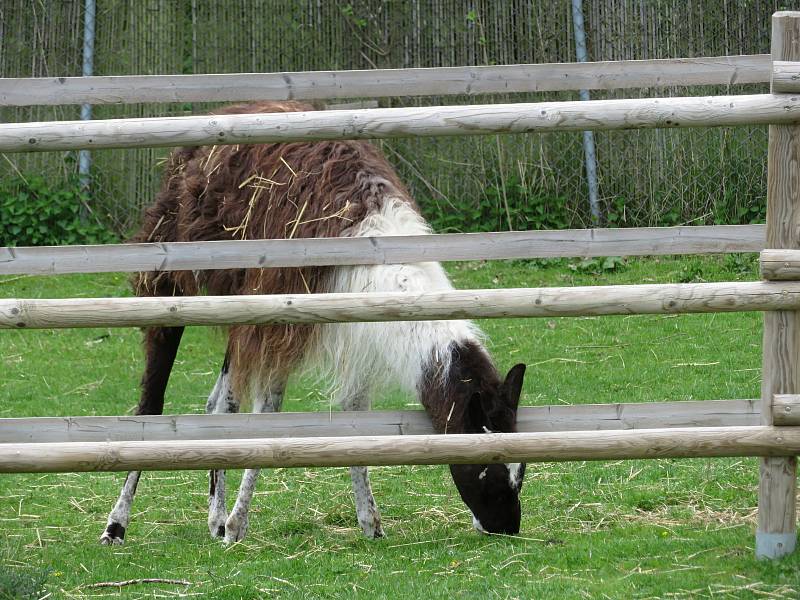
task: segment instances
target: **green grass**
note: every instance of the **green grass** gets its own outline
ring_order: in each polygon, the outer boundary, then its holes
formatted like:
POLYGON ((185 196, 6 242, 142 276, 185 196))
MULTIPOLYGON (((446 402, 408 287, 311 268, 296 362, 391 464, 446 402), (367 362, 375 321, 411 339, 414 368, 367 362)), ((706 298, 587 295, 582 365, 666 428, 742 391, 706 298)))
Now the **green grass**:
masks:
MULTIPOLYGON (((524 521, 520 537, 480 536, 471 529, 471 520, 443 466, 374 468, 371 476, 388 537, 375 542, 362 539, 355 520, 346 469, 278 469, 265 472, 255 498, 249 534, 243 543, 226 548, 207 535, 205 472, 147 473, 140 486, 125 546, 106 548, 96 544, 121 483, 118 473, 0 476, 0 600, 39 578, 52 598, 205 596, 216 598, 458 597, 465 598, 800 598, 800 558, 793 556, 776 563, 756 561, 752 553, 758 464, 754 458, 560 463, 529 466, 523 492, 524 521), (142 578, 183 579, 191 585, 141 584, 120 588, 88 588, 92 583, 142 578)), ((740 398, 758 398, 761 357, 761 314, 735 314, 482 321, 492 351, 502 370, 521 360, 528 364, 523 404, 540 404, 740 398)), ((124 414, 135 406, 142 359, 138 331, 126 329, 3 332, 0 345, 0 416, 124 414)), ((449 267, 458 288, 756 279, 754 262, 748 257, 631 260, 609 272, 599 263, 463 263, 449 267)), ((223 354, 224 337, 213 329, 187 329, 168 393, 167 413, 201 412, 223 354)), ((1 297, 127 296, 125 275, 0 279, 1 297)), ((329 399, 300 381, 288 389, 286 411, 328 410, 329 399)), ((377 408, 412 408, 414 400, 392 392, 375 403, 377 408)))

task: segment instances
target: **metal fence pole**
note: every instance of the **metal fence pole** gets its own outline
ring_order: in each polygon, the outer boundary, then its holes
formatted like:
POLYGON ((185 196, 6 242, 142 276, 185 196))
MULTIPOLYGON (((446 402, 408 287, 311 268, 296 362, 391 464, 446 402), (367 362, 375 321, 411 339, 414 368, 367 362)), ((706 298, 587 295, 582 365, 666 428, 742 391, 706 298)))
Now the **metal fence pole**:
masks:
MULTIPOLYGON (((585 160, 585 165, 589 196, 589 201, 593 224, 599 224, 601 217, 598 198, 597 168, 594 136, 592 131, 583 131, 583 141, 585 160)), ((582 4, 582 0, 572 0, 572 11, 576 49, 576 57, 578 62, 588 62, 582 4)), ((588 101, 590 97, 588 90, 580 90, 579 95, 581 100, 588 101)))
MULTIPOLYGON (((85 0, 84 19, 84 35, 82 76, 89 76, 93 75, 93 68, 95 33, 95 17, 96 11, 95 0, 85 0)), ((89 191, 90 181, 91 155, 89 150, 81 150, 79 153, 79 177, 82 190, 89 191)), ((92 116, 92 107, 90 103, 81 105, 80 120, 91 120, 92 116)))

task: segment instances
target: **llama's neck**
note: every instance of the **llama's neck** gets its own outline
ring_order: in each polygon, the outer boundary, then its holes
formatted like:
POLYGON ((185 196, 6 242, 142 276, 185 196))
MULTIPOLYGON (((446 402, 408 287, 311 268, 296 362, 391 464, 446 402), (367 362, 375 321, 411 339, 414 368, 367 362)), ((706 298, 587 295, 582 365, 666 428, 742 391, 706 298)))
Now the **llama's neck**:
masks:
MULTIPOLYGON (((478 329, 469 321, 451 320, 447 321, 420 321, 373 323, 355 323, 326 325, 321 328, 320 347, 333 368, 337 386, 343 388, 342 395, 360 393, 365 380, 389 379, 412 393, 417 391, 422 380, 427 375, 432 361, 442 369, 449 369, 454 344, 476 343, 481 338, 478 329)), ((332 270, 329 292, 404 292, 413 293, 445 291, 454 289, 440 263, 426 263, 336 267, 332 270)), ((396 235, 418 235, 431 233, 430 228, 410 203, 402 197, 384 197, 380 205, 380 209, 352 228, 349 235, 361 237, 396 235)))
POLYGON ((478 341, 466 341, 450 345, 449 359, 445 365, 433 358, 424 369, 417 388, 420 401, 431 417, 435 430, 439 433, 475 433, 478 431, 468 431, 468 420, 467 416, 468 404, 475 396, 490 389, 497 389, 500 382, 498 374, 485 348, 478 341))

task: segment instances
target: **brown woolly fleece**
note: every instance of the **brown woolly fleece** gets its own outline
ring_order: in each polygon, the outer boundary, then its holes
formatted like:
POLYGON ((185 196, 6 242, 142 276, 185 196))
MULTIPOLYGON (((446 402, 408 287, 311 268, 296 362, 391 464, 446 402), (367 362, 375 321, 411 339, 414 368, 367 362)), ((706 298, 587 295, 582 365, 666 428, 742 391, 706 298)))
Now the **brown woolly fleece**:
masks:
MULTIPOLYGON (((403 198, 416 209, 415 203, 379 149, 366 141, 324 141, 319 142, 191 147, 177 149, 170 155, 161 189, 154 204, 146 212, 143 226, 130 242, 174 242, 212 240, 302 238, 348 236, 348 230, 378 209, 385 194, 403 198)), ((136 295, 156 296, 209 294, 213 295, 299 293, 327 292, 330 267, 238 269, 141 273, 133 279, 136 295)), ((302 357, 316 326, 303 325, 232 326, 228 346, 236 393, 246 395, 248 381, 285 377, 302 357)), ((310 111, 315 107, 299 102, 263 102, 232 105, 214 112, 226 114, 310 111)), ((153 337, 145 335, 145 344, 153 337)))

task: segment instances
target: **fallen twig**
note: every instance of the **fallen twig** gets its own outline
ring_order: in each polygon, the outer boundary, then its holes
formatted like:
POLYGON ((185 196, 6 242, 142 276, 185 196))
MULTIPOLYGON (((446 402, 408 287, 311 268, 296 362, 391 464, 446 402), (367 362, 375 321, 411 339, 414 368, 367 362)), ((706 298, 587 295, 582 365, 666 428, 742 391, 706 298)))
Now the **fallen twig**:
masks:
POLYGON ((122 587, 130 585, 157 583, 190 586, 191 582, 184 580, 153 578, 141 578, 123 581, 113 582, 114 581, 101 582, 79 586, 83 588, 122 587))

